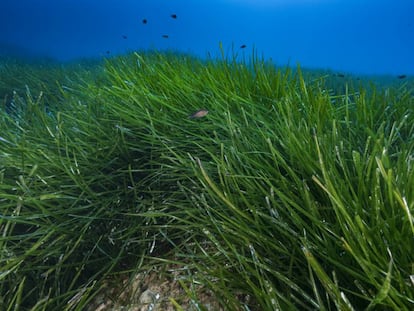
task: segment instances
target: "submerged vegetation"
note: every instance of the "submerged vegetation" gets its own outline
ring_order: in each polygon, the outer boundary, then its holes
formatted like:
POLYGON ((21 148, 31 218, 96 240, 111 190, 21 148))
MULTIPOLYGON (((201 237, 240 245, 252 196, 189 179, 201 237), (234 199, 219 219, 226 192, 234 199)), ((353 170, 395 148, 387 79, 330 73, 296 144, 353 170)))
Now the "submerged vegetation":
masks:
POLYGON ((114 289, 105 298, 115 304, 126 278, 132 281, 137 273, 153 271, 178 283, 185 295, 166 298, 176 309, 209 310, 200 297, 202 291, 209 293, 212 300, 226 310, 412 310, 414 305, 414 84, 409 79, 389 87, 377 87, 355 80, 345 82, 336 77, 276 67, 257 58, 247 63, 228 59, 202 61, 185 55, 163 53, 135 53, 87 66, 49 67, 7 63, 1 66, 0 159, 0 304, 4 310, 85 310, 110 286, 114 289), (187 117, 201 108, 209 112, 199 119, 187 117))

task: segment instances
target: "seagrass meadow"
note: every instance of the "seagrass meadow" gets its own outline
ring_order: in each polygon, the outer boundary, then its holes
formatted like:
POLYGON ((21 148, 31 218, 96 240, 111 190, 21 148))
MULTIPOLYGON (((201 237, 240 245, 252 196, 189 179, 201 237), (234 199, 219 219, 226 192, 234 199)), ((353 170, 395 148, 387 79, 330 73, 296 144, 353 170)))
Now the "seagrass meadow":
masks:
POLYGON ((143 52, 114 57, 101 62, 83 62, 79 64, 28 64, 6 59, 0 67, 0 310, 140 310, 414 310, 414 84, 412 78, 380 85, 350 76, 342 78, 330 73, 278 67, 256 56, 245 62, 232 57, 204 60, 177 53, 143 52), (167 295, 158 293, 146 308, 121 293, 133 280, 150 272, 181 289, 167 295), (199 118, 188 117, 201 108, 209 113, 199 118), (96 308, 98 296, 102 303, 96 308))

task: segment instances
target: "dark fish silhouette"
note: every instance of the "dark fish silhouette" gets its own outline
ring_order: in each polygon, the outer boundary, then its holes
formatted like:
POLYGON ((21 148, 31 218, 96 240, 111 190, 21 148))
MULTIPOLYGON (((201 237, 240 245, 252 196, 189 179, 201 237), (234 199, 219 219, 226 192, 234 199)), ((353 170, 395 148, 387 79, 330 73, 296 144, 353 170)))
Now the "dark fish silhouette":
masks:
POLYGON ((126 35, 122 35, 123 40, 124 39, 127 39, 127 36, 126 35))
POLYGON ((242 49, 246 48, 246 45, 244 44, 239 47, 242 49))
POLYGON ((341 78, 345 77, 345 75, 341 73, 338 73, 337 76, 339 77, 343 77, 341 78))
POLYGON ((196 119, 204 117, 209 113, 209 111, 205 109, 200 109, 189 116, 190 119, 196 119))
POLYGON ((170 37, 167 35, 162 35, 162 38, 168 39, 170 37))
POLYGON ((175 14, 171 14, 170 16, 172 17, 170 18, 177 19, 177 15, 175 14))
POLYGON ((147 19, 143 19, 142 22, 143 24, 147 24, 148 20, 147 22, 147 19))
POLYGON ((406 75, 398 75, 397 78, 399 79, 403 79, 407 77, 406 75))
POLYGON ((106 54, 110 54, 110 51, 108 50, 107 49, 106 54))

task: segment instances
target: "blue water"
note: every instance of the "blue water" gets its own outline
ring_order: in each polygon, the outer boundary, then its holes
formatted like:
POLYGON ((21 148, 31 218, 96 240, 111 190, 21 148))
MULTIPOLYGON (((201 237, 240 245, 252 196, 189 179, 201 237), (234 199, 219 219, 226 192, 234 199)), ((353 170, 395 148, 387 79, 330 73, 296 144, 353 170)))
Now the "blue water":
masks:
POLYGON ((280 65, 296 65, 297 61, 304 67, 330 69, 347 72, 371 74, 414 75, 414 0, 53 0, 2 0, 0 6, 0 57, 10 53, 22 56, 42 55, 64 61, 84 57, 102 57, 119 54, 138 49, 171 49, 192 53, 198 56, 217 55, 220 41, 226 51, 230 52, 232 48, 241 57, 247 57, 255 47, 258 53, 280 65), (176 14, 178 18, 172 18, 171 14, 176 14))

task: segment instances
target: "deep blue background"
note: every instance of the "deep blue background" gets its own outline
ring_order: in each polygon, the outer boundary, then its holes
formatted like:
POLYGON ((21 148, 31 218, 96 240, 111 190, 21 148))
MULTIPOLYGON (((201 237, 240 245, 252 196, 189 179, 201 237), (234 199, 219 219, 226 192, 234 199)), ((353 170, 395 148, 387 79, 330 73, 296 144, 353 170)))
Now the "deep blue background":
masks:
POLYGON ((10 52, 22 54, 27 53, 39 53, 62 60, 68 60, 79 57, 99 56, 112 55, 135 49, 175 49, 205 57, 209 51, 213 55, 218 53, 219 42, 222 41, 226 51, 230 51, 232 44, 240 55, 251 53, 254 46, 265 58, 272 58, 275 63, 281 65, 301 63, 302 67, 325 68, 356 73, 414 74, 414 0, 182 0, 0 0, 0 55, 10 52), (247 49, 238 50, 242 44, 247 44, 247 49), (177 19, 170 18, 170 14, 177 14, 177 19), (145 25, 141 22, 144 18, 149 22, 145 25), (169 35, 168 39, 161 38, 163 34, 169 35), (123 39, 123 34, 129 38, 123 39))

